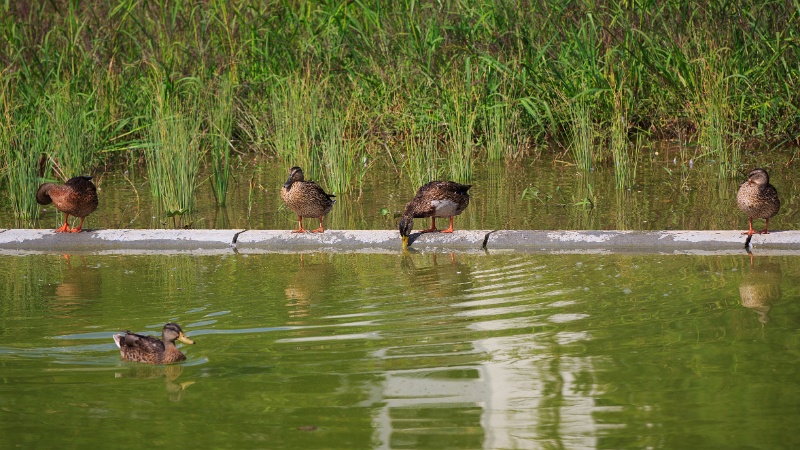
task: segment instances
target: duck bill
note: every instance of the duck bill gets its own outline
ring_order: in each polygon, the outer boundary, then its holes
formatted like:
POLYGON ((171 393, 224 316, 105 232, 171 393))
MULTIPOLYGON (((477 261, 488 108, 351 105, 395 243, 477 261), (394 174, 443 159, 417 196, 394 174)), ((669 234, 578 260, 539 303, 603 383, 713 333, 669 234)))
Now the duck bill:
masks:
POLYGON ((402 236, 402 248, 405 249, 408 247, 408 236, 402 236))
POLYGON ((185 344, 192 345, 196 343, 194 341, 190 339, 181 332, 177 340, 185 344))

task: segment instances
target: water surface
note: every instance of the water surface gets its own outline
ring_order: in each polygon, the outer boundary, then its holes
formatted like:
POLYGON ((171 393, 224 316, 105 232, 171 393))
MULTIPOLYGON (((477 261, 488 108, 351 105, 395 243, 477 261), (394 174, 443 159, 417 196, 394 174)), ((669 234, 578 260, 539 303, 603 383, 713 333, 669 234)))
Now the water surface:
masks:
POLYGON ((113 447, 252 448, 791 448, 800 444, 795 428, 800 419, 799 289, 800 261, 797 257, 738 256, 439 254, 413 252, 405 256, 351 254, 176 256, 33 255, 0 257, 0 440, 8 447, 63 448, 113 447), (110 335, 120 330, 157 333, 167 320, 180 323, 197 345, 181 347, 189 359, 178 366, 149 366, 121 361, 110 335))

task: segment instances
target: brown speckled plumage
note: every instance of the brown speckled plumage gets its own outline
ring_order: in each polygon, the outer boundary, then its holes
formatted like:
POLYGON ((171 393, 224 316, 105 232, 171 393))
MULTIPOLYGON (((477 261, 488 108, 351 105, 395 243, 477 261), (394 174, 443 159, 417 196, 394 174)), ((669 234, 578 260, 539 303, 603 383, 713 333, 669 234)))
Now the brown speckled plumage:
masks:
POLYGON ((406 206, 398 226, 405 247, 408 242, 408 237, 412 231, 413 225, 413 218, 422 218, 431 217, 431 228, 419 231, 423 233, 437 231, 435 224, 435 217, 450 218, 450 228, 440 231, 444 233, 453 233, 453 217, 462 213, 469 204, 469 196, 468 191, 472 186, 449 181, 432 181, 420 187, 415 196, 406 206))
POLYGON ((36 199, 39 204, 46 205, 53 203, 56 208, 65 214, 65 221, 63 226, 54 231, 59 232, 80 232, 85 218, 98 207, 98 199, 95 185, 90 181, 92 177, 88 176, 71 177, 65 184, 46 183, 39 186, 36 195, 36 199), (81 218, 79 226, 70 230, 68 223, 68 219, 70 215, 81 218))
POLYGON ((283 186, 280 192, 283 202, 298 216, 299 228, 292 233, 298 233, 307 231, 302 226, 303 217, 315 217, 319 219, 319 229, 309 231, 323 233, 324 229, 322 224, 323 216, 329 212, 335 202, 333 199, 336 195, 327 194, 319 185, 312 181, 305 181, 303 172, 301 168, 294 166, 289 171, 289 178, 283 186))
POLYGON ((768 234, 769 223, 769 219, 779 212, 780 204, 777 190, 769 182, 769 174, 763 169, 757 168, 748 173, 748 179, 740 187, 737 196, 737 206, 749 217, 749 231, 741 234, 746 234, 751 235, 755 233, 764 234, 768 234), (765 219, 765 225, 764 229, 758 232, 754 231, 752 223, 754 219, 765 219))
POLYGON ((185 355, 179 351, 175 345, 176 340, 188 344, 195 344, 192 340, 185 336, 180 326, 174 323, 167 323, 162 330, 162 340, 152 336, 146 336, 133 333, 129 331, 123 334, 117 334, 112 337, 119 348, 122 360, 152 364, 166 364, 186 360, 185 355))

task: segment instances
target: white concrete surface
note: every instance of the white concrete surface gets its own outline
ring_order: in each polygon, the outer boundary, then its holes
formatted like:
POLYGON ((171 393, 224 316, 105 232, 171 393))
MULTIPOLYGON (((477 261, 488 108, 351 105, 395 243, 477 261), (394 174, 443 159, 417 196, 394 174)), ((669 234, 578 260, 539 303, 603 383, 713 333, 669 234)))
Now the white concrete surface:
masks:
MULTIPOLYGON (((0 229, 0 254, 57 253, 141 254, 146 253, 189 253, 193 254, 335 252, 398 253, 402 251, 400 238, 397 230, 327 230, 321 234, 308 233, 295 234, 287 230, 209 230, 115 229, 93 230, 72 234, 39 229, 0 229)), ((729 254, 743 253, 746 237, 738 230, 605 231, 497 230, 458 230, 453 234, 433 233, 422 234, 414 233, 410 238, 409 251, 473 252, 584 253, 729 254)), ((767 235, 754 235, 750 247, 754 252, 791 255, 800 255, 800 231, 774 231, 767 235)))

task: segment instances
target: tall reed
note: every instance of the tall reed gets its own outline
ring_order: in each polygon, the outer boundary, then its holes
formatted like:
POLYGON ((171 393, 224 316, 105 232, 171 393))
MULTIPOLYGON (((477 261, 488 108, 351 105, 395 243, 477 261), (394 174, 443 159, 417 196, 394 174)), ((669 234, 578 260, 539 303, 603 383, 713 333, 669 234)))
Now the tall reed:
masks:
POLYGON ((432 124, 414 124, 409 134, 404 141, 405 158, 403 165, 405 175, 409 178, 411 185, 415 189, 430 181, 438 180, 443 174, 442 157, 438 148, 438 128, 432 124))
POLYGON ((95 99, 93 93, 86 94, 75 92, 76 87, 65 81, 47 96, 49 129, 51 138, 51 146, 47 150, 49 162, 59 179, 66 180, 75 176, 91 174, 96 162, 99 126, 96 120, 95 107, 95 99))
POLYGON ((211 88, 206 90, 206 106, 208 131, 206 135, 207 139, 207 147, 211 157, 211 180, 212 192, 218 206, 225 206, 230 175, 231 162, 233 118, 234 102, 234 73, 228 73, 219 77, 219 81, 212 84, 211 88))
POLYGON ((520 158, 524 153, 523 141, 520 131, 520 111, 507 100, 503 100, 499 93, 492 95, 489 104, 484 105, 482 109, 483 137, 483 144, 486 148, 487 158, 491 161, 502 160, 509 161, 520 158))
POLYGON ((699 84, 696 94, 696 121, 698 125, 698 143, 709 158, 713 159, 717 162, 719 178, 725 178, 737 175, 737 170, 741 160, 740 148, 733 135, 731 106, 729 100, 729 87, 730 79, 725 75, 723 62, 725 50, 709 51, 709 52, 697 62, 699 73, 699 84))
POLYGON ((630 130, 629 119, 629 102, 628 93, 621 82, 616 86, 615 77, 612 76, 612 87, 610 91, 613 97, 614 108, 612 112, 609 143, 614 169, 616 189, 626 189, 631 187, 635 180, 638 163, 638 148, 632 148, 628 135, 630 130))
POLYGON ((3 165, 8 198, 15 216, 21 225, 30 226, 39 215, 39 206, 36 201, 36 192, 40 183, 38 175, 40 158, 48 148, 49 138, 46 118, 42 113, 33 117, 30 122, 18 123, 9 120, 9 116, 4 117, 0 134, 0 144, 5 150, 2 160, 3 165))
POLYGON ((299 166, 303 168, 306 175, 312 178, 318 178, 314 145, 320 106, 323 102, 319 85, 315 85, 314 81, 305 79, 301 77, 289 77, 284 79, 274 80, 275 85, 270 94, 270 102, 269 107, 273 130, 269 140, 270 145, 276 154, 289 166, 299 166))
POLYGON ((167 93, 164 84, 157 79, 152 82, 154 96, 148 134, 149 142, 146 148, 146 156, 151 192, 165 214, 169 217, 180 216, 193 210, 195 193, 197 187, 200 164, 202 159, 200 130, 203 116, 198 104, 197 94, 192 80, 181 80, 183 92, 167 93))
POLYGON ((363 136, 356 132, 353 119, 350 119, 357 109, 351 106, 344 111, 334 108, 327 109, 319 114, 318 125, 318 138, 315 146, 325 182, 325 188, 330 192, 338 194, 350 191, 354 188, 354 184, 362 179, 366 164, 364 148, 365 144, 363 136))
POLYGON ((444 102, 442 114, 447 127, 446 136, 446 174, 451 180, 459 182, 469 182, 472 177, 475 144, 474 139, 479 110, 479 101, 476 89, 472 82, 473 73, 472 64, 467 58, 463 73, 458 73, 451 80, 446 80, 442 87, 444 91, 444 102))
POLYGON ((570 150, 578 169, 584 172, 591 170, 594 157, 594 139, 595 135, 593 122, 591 108, 585 96, 580 96, 571 100, 569 112, 572 120, 571 127, 571 135, 570 150))
POLYGON ((12 91, 16 84, 10 75, 0 73, 0 185, 5 185, 5 192, 15 217, 25 226, 31 225, 34 218, 38 217, 39 208, 35 200, 35 192, 38 187, 37 180, 38 160, 47 135, 45 132, 39 133, 44 125, 42 115, 36 114, 30 116, 34 123, 19 123, 19 106, 14 104, 12 91))

